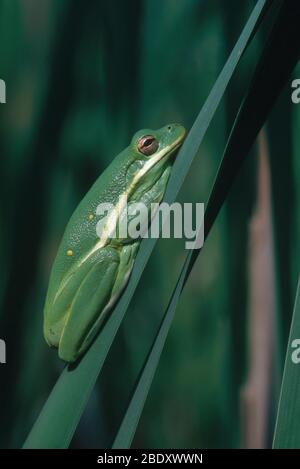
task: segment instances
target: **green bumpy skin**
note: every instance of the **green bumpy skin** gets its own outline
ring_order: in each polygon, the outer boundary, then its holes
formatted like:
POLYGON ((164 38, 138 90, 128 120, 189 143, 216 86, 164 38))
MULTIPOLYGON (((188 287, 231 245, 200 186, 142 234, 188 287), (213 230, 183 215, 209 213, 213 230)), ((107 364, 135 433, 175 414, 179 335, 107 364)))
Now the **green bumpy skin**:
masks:
POLYGON ((110 237, 112 226, 103 228, 100 239, 96 229, 99 218, 96 212, 99 203, 117 204, 121 195, 126 195, 128 204, 135 202, 143 202, 150 208, 151 203, 161 201, 164 195, 173 162, 172 156, 183 142, 185 131, 180 124, 171 124, 155 131, 146 128, 135 134, 129 146, 117 156, 96 181, 75 210, 68 223, 52 268, 44 312, 44 336, 49 346, 58 348, 59 357, 66 362, 73 362, 85 352, 97 334, 128 281, 141 239, 128 239, 110 237))

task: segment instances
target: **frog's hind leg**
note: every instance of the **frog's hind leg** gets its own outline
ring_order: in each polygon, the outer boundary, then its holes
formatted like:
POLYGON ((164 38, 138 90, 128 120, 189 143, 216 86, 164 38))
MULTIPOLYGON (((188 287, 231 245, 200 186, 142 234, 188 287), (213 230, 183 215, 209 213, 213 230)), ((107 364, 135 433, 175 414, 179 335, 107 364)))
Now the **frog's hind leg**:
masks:
POLYGON ((78 289, 69 310, 62 333, 58 351, 60 358, 68 362, 72 362, 76 360, 81 353, 88 347, 92 339, 91 336, 89 341, 85 340, 90 336, 90 331, 97 325, 98 330, 102 322, 102 315, 103 311, 110 300, 112 292, 118 272, 120 261, 120 256, 118 250, 108 247, 100 250, 98 258, 88 273, 78 289))
POLYGON ((93 340, 119 298, 128 281, 133 265, 139 245, 139 241, 131 244, 125 245, 119 248, 119 253, 120 259, 113 287, 111 291, 111 295, 109 301, 101 312, 97 319, 91 328, 84 340, 79 351, 80 356, 87 348, 93 340))
POLYGON ((96 262, 80 286, 75 296, 70 309, 72 312, 66 320, 64 329, 62 333, 58 351, 60 358, 68 362, 73 362, 87 349, 100 329, 112 308, 118 299, 128 280, 139 244, 139 242, 120 247, 114 246, 102 249, 96 262))

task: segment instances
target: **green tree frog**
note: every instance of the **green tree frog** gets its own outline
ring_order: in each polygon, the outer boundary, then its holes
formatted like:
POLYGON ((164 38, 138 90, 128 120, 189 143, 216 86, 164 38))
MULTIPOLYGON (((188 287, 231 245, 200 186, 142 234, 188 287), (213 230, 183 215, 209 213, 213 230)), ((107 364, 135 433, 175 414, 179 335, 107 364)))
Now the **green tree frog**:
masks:
POLYGON ((75 210, 68 223, 52 268, 44 312, 44 336, 49 346, 58 348, 59 357, 66 362, 73 362, 85 352, 97 334, 119 297, 129 278, 141 239, 111 237, 115 225, 122 214, 120 207, 120 196, 127 196, 127 205, 133 202, 142 202, 148 206, 153 202, 160 203, 163 197, 174 159, 173 156, 184 140, 185 131, 180 124, 170 124, 156 131, 145 129, 138 132, 134 135, 129 146, 117 156, 96 181, 75 210), (100 203, 112 204, 117 208, 113 217, 108 217, 102 232, 97 234, 97 224, 100 220, 96 210, 100 203))

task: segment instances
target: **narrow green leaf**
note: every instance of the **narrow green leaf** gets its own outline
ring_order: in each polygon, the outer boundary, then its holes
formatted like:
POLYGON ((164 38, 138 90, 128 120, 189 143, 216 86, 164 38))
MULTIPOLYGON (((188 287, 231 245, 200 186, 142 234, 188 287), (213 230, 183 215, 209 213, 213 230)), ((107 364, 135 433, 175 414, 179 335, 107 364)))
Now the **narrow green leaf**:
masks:
MULTIPOLYGON (((156 239, 144 239, 139 250, 131 276, 126 289, 103 329, 89 350, 76 367, 66 367, 59 378, 24 444, 24 448, 64 448, 68 447, 106 357, 132 297, 146 264, 155 245, 156 239)), ((259 0, 256 5, 240 37, 197 118, 186 140, 175 161, 166 193, 165 201, 170 203, 174 201, 186 176, 205 134, 239 61, 262 17, 267 8, 273 2, 266 0, 259 0)))
POLYGON ((185 262, 167 310, 159 327, 155 338, 138 380, 131 400, 128 407, 113 444, 113 449, 128 449, 130 446, 143 408, 162 352, 174 315, 183 287, 189 264, 187 257, 185 262))
POLYGON ((299 397, 300 393, 300 367, 299 358, 300 336, 300 278, 299 278, 293 315, 288 343, 283 377, 274 436, 274 440, 273 447, 287 449, 300 449, 300 401, 299 397))
MULTIPOLYGON (((248 92, 239 112, 227 144, 208 203, 205 216, 205 239, 206 239, 236 177, 241 166, 278 95, 282 89, 299 57, 300 49, 292 46, 296 38, 300 12, 299 6, 293 0, 285 2, 279 12, 257 67, 248 92), (279 61, 285 65, 280 74, 276 73, 279 61), (287 30, 287 25, 289 34, 282 33, 287 30)), ((129 448, 131 443, 148 394, 173 317, 183 288, 191 270, 201 250, 195 250, 188 253, 176 285, 149 354, 146 360, 132 397, 114 442, 112 448, 129 448)))

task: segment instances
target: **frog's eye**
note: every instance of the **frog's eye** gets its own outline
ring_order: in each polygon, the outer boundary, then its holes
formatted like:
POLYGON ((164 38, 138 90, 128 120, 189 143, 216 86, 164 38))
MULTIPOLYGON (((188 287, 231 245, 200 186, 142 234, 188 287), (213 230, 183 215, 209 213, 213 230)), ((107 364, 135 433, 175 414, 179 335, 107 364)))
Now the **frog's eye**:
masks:
POLYGON ((145 135, 139 139, 137 146, 139 151, 145 155, 149 156, 156 152, 158 148, 159 144, 155 137, 154 137, 150 135, 145 135))

